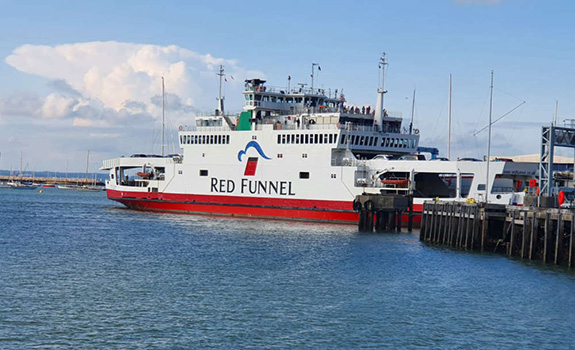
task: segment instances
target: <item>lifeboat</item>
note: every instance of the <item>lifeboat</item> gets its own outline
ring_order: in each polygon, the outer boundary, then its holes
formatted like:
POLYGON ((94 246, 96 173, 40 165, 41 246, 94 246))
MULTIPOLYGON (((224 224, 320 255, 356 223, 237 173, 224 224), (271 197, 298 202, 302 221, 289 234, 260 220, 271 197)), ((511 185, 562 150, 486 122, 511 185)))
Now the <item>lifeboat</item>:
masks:
POLYGON ((151 174, 143 172, 137 172, 136 175, 140 177, 145 179, 149 179, 151 175, 151 174))
POLYGON ((389 185, 394 185, 402 187, 407 187, 409 180, 407 179, 383 179, 380 181, 384 184, 389 185))

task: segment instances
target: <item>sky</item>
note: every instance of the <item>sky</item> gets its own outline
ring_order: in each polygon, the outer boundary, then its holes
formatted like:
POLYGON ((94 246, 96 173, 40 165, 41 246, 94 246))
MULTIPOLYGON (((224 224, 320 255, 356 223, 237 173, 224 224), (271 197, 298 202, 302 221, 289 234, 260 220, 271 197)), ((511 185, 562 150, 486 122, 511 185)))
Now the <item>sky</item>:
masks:
MULTIPOLYGON (((89 171, 95 171, 103 160, 138 153, 161 153, 162 77, 165 83, 166 153, 177 153, 177 126, 193 124, 194 116, 211 114, 216 107, 218 65, 224 64, 227 82, 223 85, 227 112, 241 112, 243 79, 265 78, 270 86, 286 86, 289 75, 293 83, 309 83, 312 63, 319 63, 321 71, 315 73, 315 86, 344 93, 349 104, 374 106, 380 77, 377 62, 384 51, 387 55, 385 109, 403 114, 405 124, 409 123, 415 90, 414 126, 420 130, 420 146, 437 147, 442 155, 447 156, 449 76, 452 76, 452 129, 451 157, 483 157, 487 152, 488 130, 477 132, 488 125, 491 71, 494 78, 492 120, 506 116, 492 126, 491 155, 505 156, 540 153, 541 126, 553 123, 557 107, 558 126, 575 116, 574 83, 575 27, 572 23, 575 2, 564 0, 427 0, 334 2, 330 1, 211 1, 18 1, 0 0, 0 169, 19 171, 21 159, 26 171, 84 171, 89 150, 89 171)), ((558 150, 559 154, 572 155, 572 150, 558 150)))

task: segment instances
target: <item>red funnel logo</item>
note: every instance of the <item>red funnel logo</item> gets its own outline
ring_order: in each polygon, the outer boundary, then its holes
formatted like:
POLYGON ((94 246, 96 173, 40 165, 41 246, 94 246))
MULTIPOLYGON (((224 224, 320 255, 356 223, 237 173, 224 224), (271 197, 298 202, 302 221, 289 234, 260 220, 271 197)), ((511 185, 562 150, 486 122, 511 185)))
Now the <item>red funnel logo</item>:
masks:
POLYGON ((254 176, 256 171, 258 159, 257 157, 249 157, 247 162, 244 174, 244 176, 254 176))

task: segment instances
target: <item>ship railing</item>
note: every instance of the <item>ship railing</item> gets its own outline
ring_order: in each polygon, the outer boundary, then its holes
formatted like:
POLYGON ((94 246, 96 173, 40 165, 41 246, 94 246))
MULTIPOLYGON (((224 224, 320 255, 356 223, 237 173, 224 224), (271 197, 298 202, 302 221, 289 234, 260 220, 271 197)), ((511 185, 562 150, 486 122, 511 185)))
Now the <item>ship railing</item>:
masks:
POLYGON ((246 86, 244 91, 263 92, 275 93, 280 94, 299 94, 316 95, 320 95, 325 96, 331 98, 331 92, 332 91, 328 90, 328 94, 326 94, 326 89, 320 88, 315 88, 313 89, 309 88, 305 88, 295 87, 288 89, 285 87, 264 85, 256 87, 249 85, 246 86))

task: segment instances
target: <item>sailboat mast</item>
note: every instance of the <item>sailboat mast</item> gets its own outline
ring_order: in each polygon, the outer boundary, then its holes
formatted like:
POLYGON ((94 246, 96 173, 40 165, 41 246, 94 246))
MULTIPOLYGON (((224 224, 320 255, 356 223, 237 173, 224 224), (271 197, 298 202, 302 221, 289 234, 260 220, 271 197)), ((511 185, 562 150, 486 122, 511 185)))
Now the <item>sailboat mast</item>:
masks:
POLYGON ((164 138, 165 130, 164 132, 165 126, 165 92, 164 81, 164 77, 162 77, 162 138, 161 155, 164 156, 164 138))
POLYGON ((88 183, 88 179, 89 163, 89 157, 90 151, 88 150, 87 158, 86 173, 86 184, 88 183))
POLYGON ((491 142, 492 122, 492 116, 493 94, 493 71, 491 71, 491 75, 490 98, 490 102, 488 132, 488 141, 487 158, 486 181, 486 201, 488 204, 489 200, 489 177, 490 155, 491 142))
POLYGON ((448 149, 447 158, 451 160, 451 133, 452 113, 452 76, 450 73, 449 78, 449 91, 448 112, 448 149))

